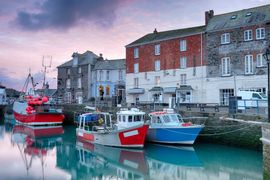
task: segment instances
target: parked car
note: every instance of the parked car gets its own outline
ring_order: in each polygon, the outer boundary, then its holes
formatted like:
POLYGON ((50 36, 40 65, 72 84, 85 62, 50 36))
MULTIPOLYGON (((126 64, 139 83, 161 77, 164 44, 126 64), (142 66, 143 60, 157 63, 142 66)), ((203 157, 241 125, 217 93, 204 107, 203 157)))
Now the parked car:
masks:
POLYGON ((238 91, 237 94, 238 97, 241 97, 241 100, 238 100, 238 109, 242 109, 254 107, 256 108, 259 107, 267 107, 267 97, 264 93, 252 91, 238 91))

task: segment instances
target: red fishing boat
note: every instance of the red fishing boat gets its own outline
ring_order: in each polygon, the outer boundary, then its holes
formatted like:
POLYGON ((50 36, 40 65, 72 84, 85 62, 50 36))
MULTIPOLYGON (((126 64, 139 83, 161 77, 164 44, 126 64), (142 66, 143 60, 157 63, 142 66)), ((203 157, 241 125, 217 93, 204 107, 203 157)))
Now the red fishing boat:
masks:
POLYGON ((102 112, 87 113, 80 115, 79 124, 76 130, 77 137, 79 140, 89 142, 95 144, 99 144, 108 146, 123 147, 143 147, 144 145, 145 139, 149 125, 144 123, 144 117, 145 113, 134 108, 130 110, 121 110, 117 113, 117 117, 115 121, 112 121, 111 114, 102 112))
POLYGON ((56 104, 51 102, 50 98, 44 95, 39 95, 35 93, 35 86, 33 80, 33 78, 30 73, 29 74, 25 83, 23 90, 25 89, 25 92, 20 96, 20 100, 14 102, 13 107, 14 117, 17 122, 24 124, 33 125, 37 125, 62 124, 64 117, 62 110, 62 108, 56 104), (29 89, 27 89, 27 87, 30 81, 33 87, 29 89))

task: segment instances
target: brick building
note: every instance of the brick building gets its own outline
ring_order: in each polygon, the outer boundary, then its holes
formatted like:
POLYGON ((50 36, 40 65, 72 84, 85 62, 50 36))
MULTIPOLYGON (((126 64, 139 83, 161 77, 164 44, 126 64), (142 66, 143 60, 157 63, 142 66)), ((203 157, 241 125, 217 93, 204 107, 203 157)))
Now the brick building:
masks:
POLYGON ((270 5, 257 7, 223 14, 215 15, 213 10, 205 12, 205 26, 195 27, 161 32, 155 31, 146 35, 126 46, 127 76, 126 88, 127 90, 127 103, 134 103, 137 101, 152 101, 168 103, 173 96, 181 102, 210 103, 218 103, 222 105, 228 105, 229 96, 236 95, 238 90, 246 90, 257 91, 265 93, 267 84, 266 63, 263 57, 263 54, 269 45, 270 31, 270 5))
POLYGON ((219 103, 223 105, 228 105, 228 99, 230 95, 237 95, 237 90, 250 90, 259 91, 265 93, 267 84, 267 70, 266 63, 263 57, 263 54, 269 45, 270 31, 270 5, 262 6, 218 15, 214 15, 214 11, 210 11, 205 13, 206 21, 206 48, 207 70, 207 92, 205 101, 219 103))
POLYGON ((205 63, 203 57, 203 42, 205 26, 196 27, 190 28, 159 32, 155 28, 155 31, 142 37, 126 46, 126 55, 127 71, 126 80, 127 98, 126 96, 127 103, 134 103, 137 101, 145 101, 169 103, 170 99, 176 97, 182 102, 197 102, 202 100, 199 95, 204 93, 204 82, 201 80, 205 79, 205 63))

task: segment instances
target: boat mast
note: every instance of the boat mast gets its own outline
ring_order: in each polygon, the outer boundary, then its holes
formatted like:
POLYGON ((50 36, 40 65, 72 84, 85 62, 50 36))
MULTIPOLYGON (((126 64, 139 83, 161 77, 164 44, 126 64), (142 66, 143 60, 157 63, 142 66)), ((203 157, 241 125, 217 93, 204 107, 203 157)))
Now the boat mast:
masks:
POLYGON ((48 55, 47 56, 43 56, 42 63, 42 67, 44 68, 43 73, 44 71, 43 84, 42 88, 43 90, 46 89, 46 73, 48 73, 48 72, 47 68, 51 68, 52 60, 52 56, 48 55), (50 60, 50 62, 47 66, 45 63, 45 58, 51 59, 50 60))

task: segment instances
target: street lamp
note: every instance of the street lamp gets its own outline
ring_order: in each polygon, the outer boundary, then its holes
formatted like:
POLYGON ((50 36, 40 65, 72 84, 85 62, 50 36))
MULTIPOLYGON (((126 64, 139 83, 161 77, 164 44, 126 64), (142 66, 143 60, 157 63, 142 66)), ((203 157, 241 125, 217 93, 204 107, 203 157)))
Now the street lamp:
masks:
POLYGON ((267 63, 267 67, 268 71, 267 75, 268 79, 268 91, 267 95, 268 99, 268 120, 270 123, 270 77, 269 79, 270 73, 269 65, 270 63, 270 49, 269 49, 270 47, 268 47, 263 55, 263 56, 267 63))

